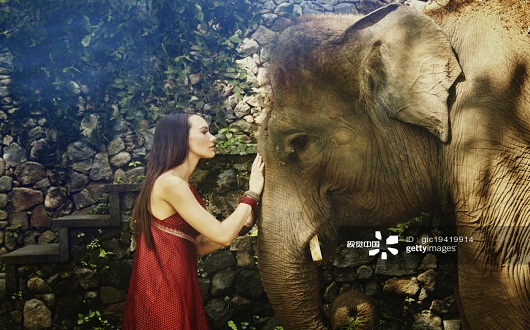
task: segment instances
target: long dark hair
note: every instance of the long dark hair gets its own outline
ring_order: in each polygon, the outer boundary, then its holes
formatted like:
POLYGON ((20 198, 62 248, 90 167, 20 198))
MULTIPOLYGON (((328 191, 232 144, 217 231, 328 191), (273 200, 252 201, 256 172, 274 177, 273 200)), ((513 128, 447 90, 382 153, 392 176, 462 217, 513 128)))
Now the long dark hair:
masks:
POLYGON ((143 234, 148 247, 152 248, 154 245, 150 225, 150 219, 151 215, 149 211, 150 199, 151 194, 155 180, 163 173, 181 164, 186 160, 189 150, 188 140, 190 127, 189 118, 192 114, 180 112, 175 112, 167 115, 158 123, 155 132, 152 147, 149 153, 145 180, 142 186, 132 213, 131 226, 135 235, 143 234))

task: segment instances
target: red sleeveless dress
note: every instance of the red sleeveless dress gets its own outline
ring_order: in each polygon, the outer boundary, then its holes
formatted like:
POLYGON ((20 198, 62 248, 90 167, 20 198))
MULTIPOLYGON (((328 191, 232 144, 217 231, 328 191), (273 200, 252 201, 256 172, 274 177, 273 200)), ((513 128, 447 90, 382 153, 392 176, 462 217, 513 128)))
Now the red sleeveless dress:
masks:
MULTIPOLYGON (((142 235, 138 235, 138 240, 123 318, 122 329, 127 330, 207 330, 209 327, 198 282, 197 267, 197 256, 195 238, 200 234, 194 229, 177 213, 163 220, 151 217, 151 228, 154 241, 154 249, 148 248, 142 235)), ((191 188, 197 200, 205 208, 204 202, 195 190, 191 188)))

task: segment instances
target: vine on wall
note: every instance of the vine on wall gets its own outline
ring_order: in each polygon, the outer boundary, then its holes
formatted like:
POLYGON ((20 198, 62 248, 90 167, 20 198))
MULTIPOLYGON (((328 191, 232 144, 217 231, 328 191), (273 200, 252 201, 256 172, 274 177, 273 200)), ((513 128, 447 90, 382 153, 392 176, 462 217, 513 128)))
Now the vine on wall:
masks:
POLYGON ((14 56, 11 91, 19 105, 10 115, 8 125, 3 125, 1 133, 17 136, 22 145, 30 143, 31 118, 36 118, 46 130, 46 137, 49 147, 41 153, 43 160, 51 163, 58 162, 67 145, 85 135, 90 143, 99 148, 113 138, 116 124, 124 120, 132 124, 134 129, 139 130, 156 121, 161 114, 172 111, 198 111, 212 117, 218 123, 225 124, 226 110, 223 104, 228 95, 240 96, 250 92, 251 87, 246 81, 246 72, 234 64, 238 56, 237 49, 243 38, 257 28, 257 9, 249 0, 208 1, 204 0, 174 1, 170 0, 52 0, 0 0, 0 48, 9 50, 14 56))

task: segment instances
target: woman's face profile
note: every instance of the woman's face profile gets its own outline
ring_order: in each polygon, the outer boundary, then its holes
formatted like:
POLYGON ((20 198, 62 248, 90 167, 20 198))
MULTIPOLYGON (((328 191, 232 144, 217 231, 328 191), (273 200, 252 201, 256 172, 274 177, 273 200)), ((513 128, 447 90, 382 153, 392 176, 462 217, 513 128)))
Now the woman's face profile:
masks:
POLYGON ((211 158, 215 156, 215 143, 216 137, 210 133, 208 124, 203 118, 197 115, 193 115, 189 117, 188 121, 190 125, 189 140, 189 151, 190 155, 195 155, 199 158, 211 158))

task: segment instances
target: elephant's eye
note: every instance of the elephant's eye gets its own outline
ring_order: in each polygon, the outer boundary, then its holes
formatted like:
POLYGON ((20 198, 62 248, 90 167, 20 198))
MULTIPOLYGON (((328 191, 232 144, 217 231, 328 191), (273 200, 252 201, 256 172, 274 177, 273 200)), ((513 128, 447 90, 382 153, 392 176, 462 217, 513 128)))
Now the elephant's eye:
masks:
POLYGON ((303 151, 307 148, 310 141, 309 137, 305 135, 299 135, 291 140, 290 145, 291 143, 292 150, 293 152, 298 153, 303 151))

